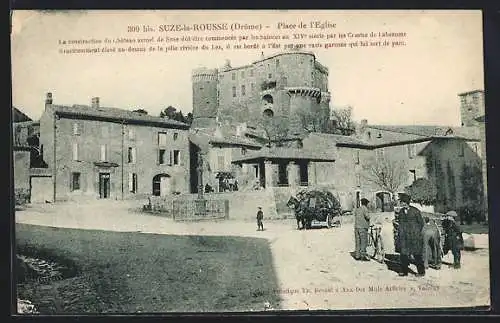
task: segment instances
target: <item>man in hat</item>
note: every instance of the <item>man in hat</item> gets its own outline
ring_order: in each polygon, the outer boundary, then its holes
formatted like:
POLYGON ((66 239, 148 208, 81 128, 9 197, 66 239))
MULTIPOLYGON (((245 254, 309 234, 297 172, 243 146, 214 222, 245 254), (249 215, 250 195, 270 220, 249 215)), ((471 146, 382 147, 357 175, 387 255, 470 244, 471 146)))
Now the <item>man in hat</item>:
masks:
POLYGON ((370 216, 369 211, 367 207, 369 202, 366 198, 362 198, 360 207, 355 209, 355 221, 354 225, 355 235, 355 253, 354 258, 357 260, 366 261, 370 261, 366 251, 368 240, 368 230, 370 223, 370 216))
POLYGON ((453 255, 454 261, 453 268, 457 269, 461 268, 461 249, 463 249, 464 243, 461 229, 458 223, 456 223, 456 219, 459 215, 454 211, 448 211, 443 219, 442 224, 445 235, 444 249, 443 252, 446 255, 450 249, 453 255))
POLYGON ((425 270, 422 253, 423 253, 423 241, 422 230, 424 226, 424 221, 421 212, 416 208, 410 205, 411 197, 407 194, 400 194, 400 200, 401 208, 398 215, 398 232, 400 247, 400 254, 401 270, 399 273, 400 276, 407 276, 409 271, 409 259, 412 254, 416 263, 417 269, 417 276, 425 276, 425 270))
POLYGON ((256 214, 258 228, 257 231, 262 231, 264 230, 263 223, 263 212, 261 207, 260 206, 258 207, 257 216, 256 214))

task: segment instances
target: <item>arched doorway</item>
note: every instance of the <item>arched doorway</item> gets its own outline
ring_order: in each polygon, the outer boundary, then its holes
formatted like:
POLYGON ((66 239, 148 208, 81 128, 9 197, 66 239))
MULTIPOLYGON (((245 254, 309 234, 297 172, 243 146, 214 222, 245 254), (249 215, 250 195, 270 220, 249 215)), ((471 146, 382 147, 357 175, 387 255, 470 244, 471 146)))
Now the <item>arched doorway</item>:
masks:
POLYGON ((376 208, 382 212, 388 212, 393 211, 392 198, 392 194, 389 192, 384 191, 380 191, 375 194, 376 198, 376 208))
POLYGON ((171 176, 163 173, 164 174, 158 174, 153 177, 152 184, 152 194, 155 196, 164 196, 168 195, 171 191, 171 176))

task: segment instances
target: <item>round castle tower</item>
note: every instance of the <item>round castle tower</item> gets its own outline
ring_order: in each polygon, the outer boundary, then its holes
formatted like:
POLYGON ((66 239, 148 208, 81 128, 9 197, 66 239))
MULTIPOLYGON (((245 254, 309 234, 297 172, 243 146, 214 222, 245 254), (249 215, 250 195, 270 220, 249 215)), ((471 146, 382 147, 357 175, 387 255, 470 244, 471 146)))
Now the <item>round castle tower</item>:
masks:
POLYGON ((218 69, 197 68, 192 73, 193 103, 193 120, 192 127, 199 128, 208 128, 216 126, 216 119, 218 107, 218 69))

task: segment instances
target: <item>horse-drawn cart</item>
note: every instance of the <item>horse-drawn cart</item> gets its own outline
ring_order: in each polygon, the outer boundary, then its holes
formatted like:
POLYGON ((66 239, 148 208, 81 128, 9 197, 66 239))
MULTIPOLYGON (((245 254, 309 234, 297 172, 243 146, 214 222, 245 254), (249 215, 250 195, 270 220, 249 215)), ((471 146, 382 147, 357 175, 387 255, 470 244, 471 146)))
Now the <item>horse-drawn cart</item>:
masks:
POLYGON ((322 222, 329 228, 341 225, 341 221, 342 209, 339 201, 331 192, 324 190, 304 190, 299 192, 296 196, 291 196, 286 205, 294 210, 298 229, 310 229, 313 222, 322 222))

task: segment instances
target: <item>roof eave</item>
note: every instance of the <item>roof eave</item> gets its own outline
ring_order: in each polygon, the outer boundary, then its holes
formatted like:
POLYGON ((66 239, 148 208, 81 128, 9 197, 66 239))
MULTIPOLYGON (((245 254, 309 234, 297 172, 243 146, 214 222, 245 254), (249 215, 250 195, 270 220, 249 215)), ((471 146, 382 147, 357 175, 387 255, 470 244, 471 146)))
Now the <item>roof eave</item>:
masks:
POLYGON ((131 124, 152 125, 164 128, 179 129, 187 130, 191 127, 187 124, 179 123, 166 123, 161 121, 149 120, 144 120, 129 118, 124 118, 105 116, 98 116, 79 113, 70 112, 66 111, 55 111, 55 115, 62 117, 70 117, 79 119, 90 120, 103 121, 121 123, 131 124))

